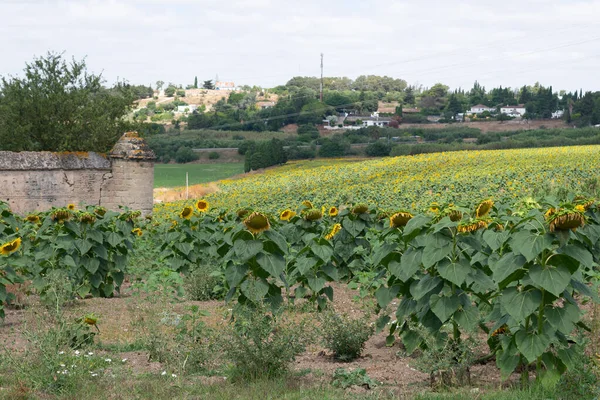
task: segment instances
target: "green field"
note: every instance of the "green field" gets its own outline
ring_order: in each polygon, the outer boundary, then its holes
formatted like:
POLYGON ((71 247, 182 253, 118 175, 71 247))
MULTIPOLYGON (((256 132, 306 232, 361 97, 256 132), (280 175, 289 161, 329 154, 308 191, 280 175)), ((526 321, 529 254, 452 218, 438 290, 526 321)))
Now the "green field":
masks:
POLYGON ((189 175, 189 185, 211 182, 230 177, 244 172, 243 167, 243 163, 214 163, 212 164, 155 164, 154 188, 167 187, 167 188, 185 186, 186 182, 186 171, 189 175))

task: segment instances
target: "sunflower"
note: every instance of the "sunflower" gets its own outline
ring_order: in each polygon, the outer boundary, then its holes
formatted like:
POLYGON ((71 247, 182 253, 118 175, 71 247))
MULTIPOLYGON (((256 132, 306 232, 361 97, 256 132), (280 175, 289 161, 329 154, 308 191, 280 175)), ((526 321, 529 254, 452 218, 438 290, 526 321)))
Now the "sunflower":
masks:
POLYGON ((40 222, 40 220, 39 216, 34 214, 29 214, 25 219, 30 222, 35 223, 37 223, 36 224, 40 222))
POLYGON ((132 233, 138 236, 138 237, 143 235, 143 231, 139 228, 135 228, 130 232, 132 233))
POLYGON ((338 208, 334 207, 331 207, 328 212, 329 216, 332 217, 333 217, 337 216, 339 212, 338 208))
POLYGON ((463 223, 459 224, 457 229, 459 233, 468 233, 476 231, 479 229, 483 228, 487 228, 488 226, 489 221, 481 219, 482 220, 477 220, 463 223))
POLYGON ((575 206, 575 210, 581 212, 581 213, 585 212, 586 209, 585 206, 580 204, 575 206))
POLYGON ((457 210, 450 210, 447 215, 449 215, 448 216, 452 222, 456 222, 461 220, 463 216, 463 214, 461 211, 457 210))
POLYGON ((310 209, 314 208, 313 203, 308 200, 304 200, 302 203, 303 206, 309 209, 310 209))
POLYGON ((364 204, 358 204, 352 209, 352 213, 357 215, 366 213, 370 210, 369 209, 368 205, 364 204))
POLYGON ((494 202, 490 199, 481 202, 476 209, 476 216, 477 218, 481 218, 487 215, 492 208, 494 204, 494 202))
POLYGON ((296 212, 287 209, 280 213, 280 220, 286 221, 290 221, 296 214, 296 212))
POLYGON ((83 213, 80 218, 80 222, 90 224, 94 223, 96 220, 96 218, 94 214, 86 212, 87 213, 83 213))
POLYGON ((72 211, 76 209, 76 205, 72 203, 70 203, 67 205, 67 209, 71 210, 72 211))
POLYGON ((314 209, 313 209, 306 213, 304 217, 307 221, 316 221, 322 218, 323 215, 321 211, 314 209))
POLYGON ((552 207, 548 209, 545 214, 545 218, 548 219, 552 217, 553 215, 557 213, 557 210, 554 208, 552 207))
POLYGON ((97 321, 97 317, 93 314, 89 314, 85 316, 84 317, 83 322, 88 325, 92 326, 96 325, 97 321))
POLYGON ((491 335, 492 338, 501 334, 506 334, 510 332, 507 325, 505 324, 499 328, 494 331, 491 335))
POLYGON ((268 218, 264 213, 254 212, 248 216, 243 222, 247 229, 254 234, 257 234, 264 231, 270 229, 270 224, 268 218))
POLYGON ((430 211, 434 213, 438 213, 440 211, 440 207, 438 203, 434 202, 430 205, 429 210, 430 211))
POLYGON ((243 219, 248 215, 250 214, 250 210, 243 208, 236 211, 236 214, 239 219, 243 219))
POLYGON ((193 213, 193 208, 190 206, 185 206, 179 215, 180 217, 185 219, 189 219, 192 217, 193 213))
POLYGON ((551 218, 549 225, 550 231, 553 232, 556 230, 563 231, 569 230, 575 231, 576 229, 585 225, 585 218, 583 214, 579 212, 556 212, 551 218))
POLYGON ((0 246, 0 254, 5 255, 9 255, 13 253, 19 249, 21 245, 21 238, 16 238, 16 239, 10 242, 4 244, 0 246))
POLYGON ((102 207, 97 207, 96 209, 95 207, 94 213, 100 216, 104 216, 106 213, 106 208, 102 207))
POLYGON ((204 212, 208 211, 209 207, 209 203, 205 200, 198 200, 195 205, 197 210, 200 212, 204 212))
POLYGON ((412 217, 413 219, 413 215, 407 212, 398 212, 390 217, 390 227, 395 228, 397 228, 405 226, 412 217))
POLYGON ((339 232, 342 228, 341 224, 338 223, 334 225, 331 230, 330 233, 325 236, 325 239, 330 240, 339 232))
POLYGON ((65 220, 69 220, 71 216, 71 213, 66 209, 56 209, 51 215, 52 220, 56 221, 60 223, 64 222, 65 220))

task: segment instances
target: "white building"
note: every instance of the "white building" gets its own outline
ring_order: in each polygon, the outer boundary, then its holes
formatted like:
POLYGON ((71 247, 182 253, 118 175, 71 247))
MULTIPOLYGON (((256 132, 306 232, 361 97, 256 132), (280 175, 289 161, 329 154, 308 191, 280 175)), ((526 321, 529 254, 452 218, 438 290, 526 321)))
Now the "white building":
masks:
POLYGON ((374 126, 378 126, 382 127, 384 126, 388 126, 392 118, 386 117, 379 117, 379 112, 374 112, 369 116, 347 116, 345 120, 352 121, 356 121, 360 120, 363 127, 374 126))
POLYGON ((551 116, 551 118, 555 119, 559 119, 563 117, 564 115, 564 110, 558 110, 554 112, 553 112, 551 116))
POLYGON ((234 82, 228 82, 220 81, 216 81, 215 86, 215 90, 225 90, 232 91, 236 90, 236 88, 234 82))
POLYGON ((500 113, 508 115, 514 117, 522 117, 526 112, 525 106, 523 105, 509 106, 508 105, 500 108, 500 113))
POLYGON ((190 113, 194 111, 198 108, 198 105, 186 105, 180 106, 182 105, 176 107, 178 108, 174 111, 177 113, 190 113))
POLYGON ((482 104, 477 104, 479 105, 472 106, 468 113, 471 114, 480 114, 486 111, 491 112, 489 113, 495 112, 495 108, 489 107, 482 104))

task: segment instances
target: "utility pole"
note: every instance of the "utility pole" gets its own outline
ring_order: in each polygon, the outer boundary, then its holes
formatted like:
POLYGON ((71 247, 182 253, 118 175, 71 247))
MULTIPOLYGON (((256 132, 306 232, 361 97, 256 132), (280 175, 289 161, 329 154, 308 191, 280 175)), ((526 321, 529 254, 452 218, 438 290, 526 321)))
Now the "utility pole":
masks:
POLYGON ((321 58, 321 63, 320 65, 321 69, 321 73, 320 90, 320 100, 321 104, 323 101, 323 53, 320 54, 321 58))

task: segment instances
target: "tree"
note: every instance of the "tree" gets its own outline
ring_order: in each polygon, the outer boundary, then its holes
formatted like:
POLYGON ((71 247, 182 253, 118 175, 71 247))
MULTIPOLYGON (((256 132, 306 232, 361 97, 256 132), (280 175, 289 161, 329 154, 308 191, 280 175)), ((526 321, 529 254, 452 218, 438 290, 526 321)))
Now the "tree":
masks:
POLYGON ((172 97, 175 95, 177 88, 174 86, 168 86, 165 90, 164 92, 166 97, 172 97))
POLYGON ((207 80, 203 82, 203 87, 204 89, 213 90, 215 89, 215 87, 212 81, 213 80, 207 80))
POLYGON ((74 59, 67 63, 61 54, 49 53, 44 57, 37 58, 26 64, 23 78, 11 77, 10 79, 2 78, 0 82, 0 150, 21 151, 88 151, 105 152, 109 150, 123 133, 133 127, 132 123, 126 121, 125 117, 131 110, 135 96, 129 85, 118 84, 110 89, 103 87, 102 75, 94 75, 86 70, 85 59, 78 61, 74 59))
POLYGON ((194 79, 194 84, 193 86, 196 90, 198 87, 198 79, 196 75, 194 79))
POLYGON ((404 102, 408 105, 414 105, 415 103, 415 99, 414 90, 412 86, 410 86, 405 89, 404 102))
POLYGON ((161 92, 160 91, 164 85, 164 81, 160 80, 159 79, 156 83, 156 84, 157 91, 161 92))

